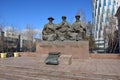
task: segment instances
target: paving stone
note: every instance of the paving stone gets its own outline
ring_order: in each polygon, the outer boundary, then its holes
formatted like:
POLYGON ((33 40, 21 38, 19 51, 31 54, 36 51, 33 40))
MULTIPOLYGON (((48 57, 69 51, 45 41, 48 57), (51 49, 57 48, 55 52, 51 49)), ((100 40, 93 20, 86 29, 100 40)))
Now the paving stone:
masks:
POLYGON ((115 60, 111 59, 72 59, 71 56, 62 56, 61 60, 62 59, 63 59, 68 62, 71 58, 71 64, 66 63, 58 65, 48 65, 44 64, 43 59, 47 56, 43 55, 43 57, 26 57, 10 58, 0 59, 0 80, 120 80, 120 60, 118 59, 115 60))

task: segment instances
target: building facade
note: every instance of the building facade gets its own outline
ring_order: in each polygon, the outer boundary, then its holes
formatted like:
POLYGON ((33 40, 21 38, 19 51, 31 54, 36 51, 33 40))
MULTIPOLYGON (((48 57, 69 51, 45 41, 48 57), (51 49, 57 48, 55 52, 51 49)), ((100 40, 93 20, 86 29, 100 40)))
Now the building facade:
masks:
POLYGON ((93 25, 95 30, 94 31, 94 36, 96 43, 97 44, 99 48, 104 48, 108 45, 105 44, 104 37, 104 31, 105 27, 108 23, 108 16, 110 15, 114 16, 117 10, 117 8, 118 0, 93 0, 92 4, 93 6, 92 14, 93 16, 93 25))
POLYGON ((22 51, 30 51, 30 50, 27 50, 31 48, 31 50, 32 51, 35 51, 35 45, 32 44, 35 43, 36 43, 36 39, 34 39, 32 40, 28 38, 28 36, 17 34, 19 33, 14 32, 10 32, 6 31, 8 32, 4 31, 6 32, 0 31, 0 52, 7 52, 22 51))

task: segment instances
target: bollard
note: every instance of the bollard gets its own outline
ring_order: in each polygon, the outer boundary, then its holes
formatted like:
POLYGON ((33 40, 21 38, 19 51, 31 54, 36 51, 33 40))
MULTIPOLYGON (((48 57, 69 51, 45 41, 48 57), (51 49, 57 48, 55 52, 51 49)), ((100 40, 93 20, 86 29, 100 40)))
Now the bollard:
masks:
POLYGON ((6 58, 6 53, 1 53, 1 58, 6 58))
POLYGON ((14 53, 14 57, 19 57, 19 53, 15 52, 14 53))

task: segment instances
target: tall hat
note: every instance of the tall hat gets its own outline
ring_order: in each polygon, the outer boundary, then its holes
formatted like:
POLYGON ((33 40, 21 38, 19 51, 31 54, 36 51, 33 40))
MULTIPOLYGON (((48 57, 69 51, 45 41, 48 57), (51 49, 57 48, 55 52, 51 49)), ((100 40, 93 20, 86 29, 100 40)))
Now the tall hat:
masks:
POLYGON ((55 19, 53 17, 49 17, 48 20, 52 19, 53 20, 55 19))
POLYGON ((80 15, 76 15, 75 17, 80 17, 80 15))
POLYGON ((66 19, 66 16, 63 16, 61 17, 66 19))

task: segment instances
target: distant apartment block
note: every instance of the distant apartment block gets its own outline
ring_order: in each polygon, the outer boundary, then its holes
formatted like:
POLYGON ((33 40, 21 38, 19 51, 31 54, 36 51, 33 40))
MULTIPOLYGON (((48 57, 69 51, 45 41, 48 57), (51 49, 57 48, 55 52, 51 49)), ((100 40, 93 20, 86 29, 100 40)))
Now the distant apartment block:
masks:
POLYGON ((117 10, 117 5, 118 1, 116 0, 93 0, 93 22, 95 29, 95 39, 103 39, 103 30, 105 25, 107 25, 108 20, 108 16, 111 15, 115 15, 115 14, 117 10))
MULTIPOLYGON (((26 36, 25 35, 21 35, 15 32, 8 32, 6 31, 4 32, 2 31, 0 32, 0 39, 2 42, 0 42, 0 47, 3 47, 5 52, 7 51, 9 51, 10 48, 12 50, 13 48, 16 49, 16 51, 26 51, 22 49, 25 49, 25 46, 27 46, 27 44, 33 43, 36 42, 36 39, 34 39, 33 40, 29 38, 26 36), (8 49, 8 50, 7 50, 8 49)), ((30 45, 28 45, 29 47, 30 45)), ((38 41, 38 40, 37 40, 38 41)), ((2 49, 1 49, 2 50, 2 49)))

